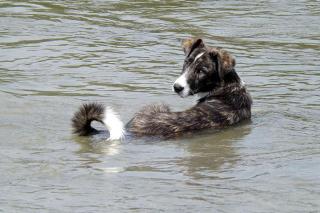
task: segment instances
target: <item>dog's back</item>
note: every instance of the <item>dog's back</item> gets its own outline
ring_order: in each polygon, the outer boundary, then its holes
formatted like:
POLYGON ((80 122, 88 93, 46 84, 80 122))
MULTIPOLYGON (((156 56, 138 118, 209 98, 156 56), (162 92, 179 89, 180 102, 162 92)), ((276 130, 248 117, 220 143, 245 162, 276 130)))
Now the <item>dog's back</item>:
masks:
POLYGON ((213 94, 209 94, 205 97, 201 98, 195 106, 185 111, 179 112, 171 112, 168 106, 164 105, 158 105, 148 106, 139 111, 127 125, 127 131, 137 136, 151 135, 155 135, 167 138, 178 136, 182 134, 199 130, 213 128, 217 129, 232 125, 251 117, 251 107, 252 101, 250 96, 245 87, 241 85, 236 85, 234 84, 220 90, 213 94))

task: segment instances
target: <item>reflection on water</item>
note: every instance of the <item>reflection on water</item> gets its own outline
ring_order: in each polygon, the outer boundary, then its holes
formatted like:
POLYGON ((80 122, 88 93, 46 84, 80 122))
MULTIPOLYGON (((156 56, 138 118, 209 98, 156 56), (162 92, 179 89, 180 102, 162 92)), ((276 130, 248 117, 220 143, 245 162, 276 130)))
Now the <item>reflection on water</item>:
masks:
MULTIPOLYGON (((250 126, 245 125, 241 124, 242 125, 217 132, 213 135, 204 136, 199 140, 197 137, 185 144, 183 144, 188 154, 183 158, 178 160, 177 164, 185 167, 185 171, 187 175, 196 178, 216 178, 215 175, 219 175, 218 170, 219 172, 222 166, 224 170, 228 170, 234 166, 241 157, 237 152, 234 146, 234 142, 241 140, 250 133, 250 126)), ((222 177, 216 177, 217 178, 224 178, 222 177)), ((244 122, 247 124, 249 122, 244 122)))
POLYGON ((0 188, 5 192, 0 195, 0 212, 36 212, 40 211, 61 212, 125 212, 131 211, 146 212, 213 212, 315 212, 320 209, 319 168, 320 152, 319 139, 320 96, 319 53, 320 47, 319 30, 320 2, 311 0, 291 1, 124 1, 40 1, 36 0, 10 1, 0 1, 0 163, 0 188), (169 141, 163 141, 145 138, 116 142, 106 142, 107 132, 88 138, 71 136, 70 118, 77 107, 84 101, 98 101, 114 107, 125 122, 145 104, 162 102, 170 104, 174 110, 182 110, 194 104, 192 99, 181 99, 171 92, 172 83, 179 74, 184 58, 180 46, 181 39, 191 35, 204 37, 208 44, 226 48, 238 59, 236 69, 249 88, 254 100, 252 121, 235 127, 215 132, 209 131, 169 141))
POLYGON ((119 141, 110 141, 106 140, 105 134, 104 137, 100 136, 99 135, 98 141, 95 142, 85 137, 83 138, 75 137, 75 139, 74 140, 78 142, 80 144, 80 148, 79 151, 77 151, 78 154, 87 153, 93 153, 109 155, 111 156, 119 154, 121 146, 121 142, 119 141))

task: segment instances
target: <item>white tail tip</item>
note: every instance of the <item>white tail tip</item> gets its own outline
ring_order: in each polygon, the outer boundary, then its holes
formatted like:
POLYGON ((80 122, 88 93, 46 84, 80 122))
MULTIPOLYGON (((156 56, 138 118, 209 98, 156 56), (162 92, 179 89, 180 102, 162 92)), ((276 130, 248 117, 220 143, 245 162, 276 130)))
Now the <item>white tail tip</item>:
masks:
POLYGON ((120 140, 124 138, 125 130, 124 131, 124 126, 118 115, 111 107, 107 107, 105 110, 103 122, 106 126, 109 131, 110 135, 111 136, 107 139, 110 140, 120 140))

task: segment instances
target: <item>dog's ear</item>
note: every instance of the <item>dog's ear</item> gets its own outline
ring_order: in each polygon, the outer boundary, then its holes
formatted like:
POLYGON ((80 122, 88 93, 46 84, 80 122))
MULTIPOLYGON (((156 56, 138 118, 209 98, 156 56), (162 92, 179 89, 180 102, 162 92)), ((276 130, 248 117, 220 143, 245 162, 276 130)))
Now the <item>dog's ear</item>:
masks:
POLYGON ((218 64, 217 65, 218 72, 221 80, 223 80, 225 75, 230 72, 233 71, 236 64, 236 62, 233 56, 226 51, 221 49, 211 48, 209 52, 210 55, 214 63, 218 64))
POLYGON ((182 41, 182 47, 186 56, 189 56, 193 51, 194 50, 198 48, 204 48, 205 46, 203 40, 200 38, 189 38, 182 41))

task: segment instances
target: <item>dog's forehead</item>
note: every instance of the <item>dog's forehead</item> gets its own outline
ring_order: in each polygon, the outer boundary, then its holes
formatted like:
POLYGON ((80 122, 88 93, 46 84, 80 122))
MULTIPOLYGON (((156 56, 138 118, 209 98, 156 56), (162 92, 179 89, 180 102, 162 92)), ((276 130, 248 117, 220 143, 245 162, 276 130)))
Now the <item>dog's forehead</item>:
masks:
POLYGON ((195 56, 194 61, 195 62, 204 55, 205 52, 201 52, 195 56))
POLYGON ((195 58, 200 54, 206 52, 206 49, 202 48, 201 48, 194 50, 190 55, 189 57, 194 58, 195 58))
POLYGON ((187 58, 186 56, 186 61, 193 62, 195 62, 206 55, 207 50, 205 49, 198 49, 194 50, 187 58))

